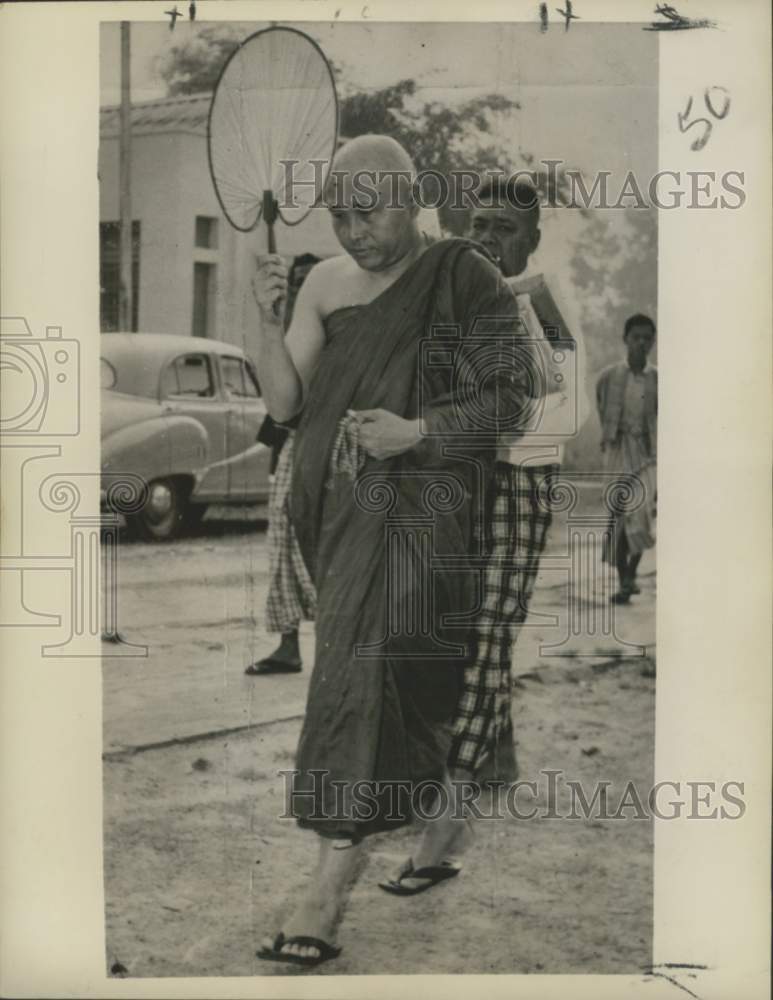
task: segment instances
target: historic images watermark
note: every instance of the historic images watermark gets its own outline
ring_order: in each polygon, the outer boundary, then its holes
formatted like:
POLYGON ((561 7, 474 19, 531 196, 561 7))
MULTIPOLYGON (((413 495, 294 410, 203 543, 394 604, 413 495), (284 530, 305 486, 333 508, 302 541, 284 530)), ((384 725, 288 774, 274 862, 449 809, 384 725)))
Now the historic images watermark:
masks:
POLYGON ((308 819, 323 821, 352 820, 367 823, 380 814, 388 821, 396 821, 409 813, 420 821, 433 822, 443 817, 455 820, 543 820, 616 821, 629 819, 642 820, 738 820, 746 814, 745 782, 737 780, 662 780, 643 790, 630 780, 623 783, 600 779, 591 784, 569 777, 561 769, 542 769, 535 780, 520 780, 512 783, 496 780, 481 783, 471 780, 401 780, 385 781, 363 780, 352 782, 331 778, 328 771, 322 769, 305 771, 300 782, 298 771, 290 769, 277 772, 284 782, 285 808, 279 819, 292 819, 300 802, 313 803, 314 809, 308 819))
POLYGON ((284 176, 281 195, 278 201, 280 210, 300 208, 295 196, 305 189, 312 189, 316 200, 331 208, 356 207, 364 211, 372 210, 385 197, 382 207, 395 208, 406 205, 406 195, 422 209, 450 208, 455 211, 478 209, 492 202, 491 185, 502 186, 508 191, 507 202, 515 208, 526 209, 532 206, 535 193, 541 208, 603 209, 739 209, 746 203, 745 172, 740 170, 715 171, 711 170, 680 171, 664 169, 646 178, 640 178, 630 169, 621 180, 610 171, 598 171, 590 177, 556 159, 539 160, 539 167, 519 170, 509 174, 502 171, 453 170, 446 174, 434 169, 419 170, 414 174, 406 170, 327 171, 328 161, 323 159, 305 162, 289 159, 282 161, 284 176), (308 163, 313 167, 313 177, 308 176, 308 163))

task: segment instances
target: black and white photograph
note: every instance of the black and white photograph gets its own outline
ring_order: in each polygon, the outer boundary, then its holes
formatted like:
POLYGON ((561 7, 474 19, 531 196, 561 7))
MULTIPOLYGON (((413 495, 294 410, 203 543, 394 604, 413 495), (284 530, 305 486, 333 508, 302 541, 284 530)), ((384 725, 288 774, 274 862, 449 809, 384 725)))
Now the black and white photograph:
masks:
POLYGON ((606 973, 644 970, 652 961, 652 803, 656 677, 657 209, 648 197, 658 155, 658 38, 635 24, 572 25, 572 60, 561 63, 566 25, 429 24, 181 23, 171 33, 166 24, 103 25, 100 130, 100 266, 103 489, 131 474, 146 484, 144 502, 126 516, 114 642, 148 646, 143 662, 104 657, 105 887, 108 961, 131 976, 321 973, 606 973), (131 266, 120 257, 121 199, 131 204, 131 266), (125 107, 126 49, 132 87, 125 107))
POLYGON ((759 1000, 769 970, 771 462, 770 106, 758 83, 771 67, 769 20, 757 0, 728 9, 716 1, 439 4, 123 2, 0 4, 0 256, 1 689, 2 695, 0 994, 26 996, 583 996, 759 1000))

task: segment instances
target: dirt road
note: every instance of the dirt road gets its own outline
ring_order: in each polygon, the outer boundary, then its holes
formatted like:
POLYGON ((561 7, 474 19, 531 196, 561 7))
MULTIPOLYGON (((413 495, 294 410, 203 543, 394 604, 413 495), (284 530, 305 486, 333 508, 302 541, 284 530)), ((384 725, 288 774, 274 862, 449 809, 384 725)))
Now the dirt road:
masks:
MULTIPOLYGON (((285 789, 277 772, 292 766, 309 674, 253 680, 243 676, 244 664, 272 648, 273 640, 260 629, 266 584, 265 535, 259 526, 207 520, 196 537, 164 546, 126 545, 120 553, 119 622, 127 641, 149 647, 145 658, 107 657, 104 662, 105 766, 105 872, 108 969, 130 976, 304 975, 292 966, 263 963, 253 957, 258 938, 276 927, 311 867, 313 838, 280 819, 285 789)), ((537 818, 481 818, 471 824, 461 877, 415 899, 389 897, 375 883, 411 853, 415 830, 372 837, 364 870, 340 930, 341 957, 314 974, 423 973, 632 973, 650 962, 652 919, 652 824, 625 808, 616 819, 597 816, 568 818, 572 803, 566 780, 579 782, 589 800, 598 781, 610 781, 607 815, 615 815, 627 781, 633 781, 644 800, 652 783, 654 735, 654 561, 650 552, 642 565, 642 595, 615 616, 615 636, 567 625, 567 574, 557 572, 567 533, 565 521, 556 522, 536 593, 530 623, 516 650, 514 711, 521 779, 538 783, 515 802, 523 815, 536 807, 537 818), (551 810, 548 770, 561 771, 551 810)), ((602 603, 587 590, 578 605, 601 621, 602 603)), ((313 626, 303 626, 302 644, 307 664, 313 654, 313 626)), ((489 796, 482 797, 480 811, 493 807, 489 796)))

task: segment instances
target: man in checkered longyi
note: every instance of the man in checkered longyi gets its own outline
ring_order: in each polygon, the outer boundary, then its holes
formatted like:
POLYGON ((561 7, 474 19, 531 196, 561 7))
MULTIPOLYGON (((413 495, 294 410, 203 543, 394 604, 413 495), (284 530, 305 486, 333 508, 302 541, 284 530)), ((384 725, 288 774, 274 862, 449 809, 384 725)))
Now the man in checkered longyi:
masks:
POLYGON ((484 519, 484 551, 488 558, 482 577, 482 606, 475 627, 475 657, 465 671, 463 688, 457 707, 449 766, 454 776, 516 780, 517 772, 511 711, 511 665, 514 646, 527 614, 552 517, 545 497, 549 480, 559 472, 566 440, 576 433, 588 411, 582 334, 576 319, 568 309, 565 296, 556 307, 557 280, 551 278, 549 288, 542 275, 528 275, 527 266, 540 241, 540 210, 538 194, 529 181, 494 177, 477 193, 481 205, 472 211, 471 237, 488 249, 516 294, 520 315, 546 366, 548 392, 542 403, 540 421, 535 433, 499 442, 494 473, 493 500, 488 504, 484 519), (567 350, 575 351, 575 385, 552 392, 554 359, 564 359, 567 350), (570 327, 565 325, 565 317, 571 316, 570 327))

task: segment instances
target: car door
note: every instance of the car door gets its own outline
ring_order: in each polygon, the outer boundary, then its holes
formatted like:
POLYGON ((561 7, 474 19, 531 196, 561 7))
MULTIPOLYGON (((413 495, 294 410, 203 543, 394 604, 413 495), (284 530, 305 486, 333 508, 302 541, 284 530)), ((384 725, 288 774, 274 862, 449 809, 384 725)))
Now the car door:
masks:
POLYGON ((254 501, 267 498, 268 493, 268 481, 271 453, 266 446, 256 441, 257 434, 266 412, 255 373, 250 364, 245 358, 235 355, 221 355, 219 359, 221 378, 225 395, 229 403, 229 415, 227 429, 231 495, 234 500, 254 501))
POLYGON ((198 498, 217 501, 228 498, 229 489, 229 474, 227 458, 227 427, 228 405, 217 382, 212 355, 202 351, 190 351, 178 355, 167 364, 161 376, 161 398, 166 413, 190 417, 204 427, 208 441, 208 452, 201 467, 190 471, 201 475, 193 494, 198 498))

